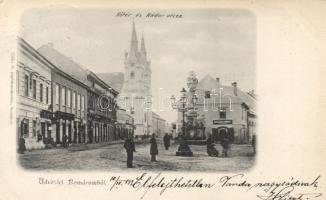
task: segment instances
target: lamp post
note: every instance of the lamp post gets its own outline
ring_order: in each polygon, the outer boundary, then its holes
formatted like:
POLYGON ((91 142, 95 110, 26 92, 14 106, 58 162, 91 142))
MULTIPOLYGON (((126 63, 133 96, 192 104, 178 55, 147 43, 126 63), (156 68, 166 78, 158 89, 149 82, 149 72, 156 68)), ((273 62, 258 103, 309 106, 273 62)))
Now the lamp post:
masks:
POLYGON ((179 140, 179 145, 177 153, 176 151, 176 156, 193 156, 193 153, 187 143, 186 139, 185 122, 185 113, 186 113, 188 109, 187 104, 187 98, 186 94, 187 92, 184 87, 181 91, 181 96, 179 102, 180 103, 176 103, 176 99, 173 94, 171 97, 172 103, 172 108, 182 112, 182 134, 180 139, 179 140))

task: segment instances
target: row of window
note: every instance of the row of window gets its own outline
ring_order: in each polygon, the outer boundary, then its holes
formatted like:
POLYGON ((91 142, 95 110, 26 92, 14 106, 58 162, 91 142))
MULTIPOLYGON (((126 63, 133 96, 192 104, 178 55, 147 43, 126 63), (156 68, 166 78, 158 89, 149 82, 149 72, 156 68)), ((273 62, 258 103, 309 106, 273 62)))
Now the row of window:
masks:
MULTIPOLYGON (((30 90, 31 90, 33 99, 37 100, 37 83, 35 79, 30 79, 28 75, 25 75, 24 80, 24 84, 25 94, 24 94, 27 98, 29 95, 30 90)), ((47 86, 43 87, 45 86, 41 83, 40 82, 39 89, 39 101, 43 103, 49 104, 49 87, 47 86), (45 98, 44 95, 44 87, 45 89, 45 98)))
MULTIPOLYGON (((133 72, 130 72, 130 79, 133 79, 135 76, 135 72, 131 71, 133 72)), ((147 74, 143 74, 142 77, 142 78, 146 77, 150 77, 151 76, 147 74)))
MULTIPOLYGON (((66 87, 61 87, 61 94, 60 92, 60 88, 58 84, 56 84, 56 104, 60 104, 63 106, 71 107, 76 110, 76 106, 77 104, 77 109, 83 111, 85 110, 85 96, 83 95, 78 94, 74 91, 64 88, 66 87), (77 103, 76 105, 76 101, 77 99, 77 103)), ((50 97, 49 88, 48 86, 44 86, 43 82, 39 84, 39 95, 37 98, 37 83, 35 79, 30 79, 29 75, 25 75, 24 80, 24 87, 25 97, 29 97, 31 91, 32 93, 32 98, 36 100, 37 99, 41 102, 47 104, 49 104, 50 97), (44 88, 45 90, 45 96, 44 93, 44 88)))
POLYGON ((56 84, 55 89, 55 103, 58 105, 65 106, 69 108, 77 109, 83 111, 85 110, 85 96, 78 93, 77 95, 77 92, 67 88, 63 86, 60 88, 59 84, 56 84), (61 89, 61 93, 60 91, 61 89))
POLYGON ((255 126, 256 124, 256 122, 250 121, 249 122, 250 127, 251 126, 255 126))

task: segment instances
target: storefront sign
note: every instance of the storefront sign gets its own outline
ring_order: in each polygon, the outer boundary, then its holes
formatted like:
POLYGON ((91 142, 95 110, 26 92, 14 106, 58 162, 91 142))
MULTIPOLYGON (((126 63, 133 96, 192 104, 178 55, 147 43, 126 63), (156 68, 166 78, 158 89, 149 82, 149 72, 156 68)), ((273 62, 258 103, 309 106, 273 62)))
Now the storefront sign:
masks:
POLYGON ((74 120, 74 114, 68 113, 57 111, 55 114, 55 118, 57 119, 70 120, 74 120))
POLYGON ((232 124, 232 120, 213 120, 213 124, 217 125, 222 124, 232 124))
POLYGON ((40 117, 43 118, 48 119, 52 119, 53 117, 53 113, 47 110, 42 110, 40 113, 40 117))

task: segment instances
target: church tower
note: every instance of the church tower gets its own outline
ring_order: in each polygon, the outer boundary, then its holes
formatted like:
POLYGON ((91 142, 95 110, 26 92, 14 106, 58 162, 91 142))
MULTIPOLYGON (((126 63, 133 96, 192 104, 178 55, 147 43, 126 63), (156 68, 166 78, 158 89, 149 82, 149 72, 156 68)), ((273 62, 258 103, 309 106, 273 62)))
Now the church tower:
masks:
POLYGON ((135 135, 147 135, 152 133, 152 121, 151 100, 152 96, 151 89, 151 73, 150 62, 147 58, 147 55, 145 43, 144 36, 141 37, 140 50, 138 46, 138 41, 137 34, 134 21, 132 23, 132 31, 129 52, 125 52, 124 61, 124 81, 122 91, 120 97, 124 99, 124 106, 129 114, 131 114, 134 118, 134 123, 136 126, 135 135))

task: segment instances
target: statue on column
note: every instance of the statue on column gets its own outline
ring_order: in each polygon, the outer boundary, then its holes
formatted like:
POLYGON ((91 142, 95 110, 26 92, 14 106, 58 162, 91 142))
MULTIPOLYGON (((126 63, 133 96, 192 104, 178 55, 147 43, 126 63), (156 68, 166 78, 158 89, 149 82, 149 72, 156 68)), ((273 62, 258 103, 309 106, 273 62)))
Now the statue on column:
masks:
POLYGON ((189 127, 188 125, 187 129, 188 133, 187 135, 191 137, 191 139, 196 139, 197 137, 197 128, 199 127, 195 126, 198 124, 197 119, 197 115, 196 104, 197 98, 196 94, 195 94, 198 83, 198 80, 194 71, 191 71, 187 79, 187 87, 189 88, 190 96, 189 95, 190 101, 189 108, 190 108, 187 115, 189 127))

